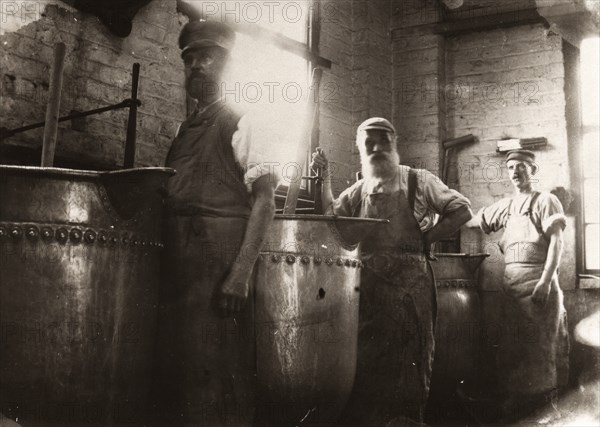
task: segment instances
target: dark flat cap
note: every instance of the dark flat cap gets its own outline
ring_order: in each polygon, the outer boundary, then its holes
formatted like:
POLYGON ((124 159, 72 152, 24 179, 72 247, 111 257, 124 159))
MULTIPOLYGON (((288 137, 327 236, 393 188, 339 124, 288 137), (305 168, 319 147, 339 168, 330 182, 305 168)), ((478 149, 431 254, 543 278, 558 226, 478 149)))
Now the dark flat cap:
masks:
POLYGON ((373 117, 366 120, 359 125, 357 131, 364 131, 373 129, 378 130, 383 130, 395 134, 396 131, 393 125, 387 119, 379 117, 373 117))
POLYGON ((536 163, 535 162, 535 155, 532 151, 523 149, 519 149, 515 150, 512 150, 507 153, 506 162, 513 160, 526 161, 532 164, 536 163))
POLYGON ((220 22, 210 21, 191 21, 182 28, 179 38, 179 46, 182 51, 181 56, 190 49, 215 46, 219 46, 227 50, 232 50, 235 40, 235 32, 228 26, 220 22))

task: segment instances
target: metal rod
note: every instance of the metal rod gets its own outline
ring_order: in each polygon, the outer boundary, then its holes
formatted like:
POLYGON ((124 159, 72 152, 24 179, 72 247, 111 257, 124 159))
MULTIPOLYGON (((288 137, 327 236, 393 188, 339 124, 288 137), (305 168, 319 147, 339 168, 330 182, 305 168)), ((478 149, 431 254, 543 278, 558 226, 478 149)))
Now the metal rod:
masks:
POLYGON ((137 118, 137 108, 138 106, 137 101, 139 77, 140 65, 139 63, 134 63, 132 73, 132 87, 131 98, 132 102, 130 106, 127 129, 127 133, 125 146, 124 163, 124 168, 131 168, 134 166, 135 156, 136 132, 137 118))
MULTIPOLYGON (((464 145, 475 142, 476 140, 475 136, 471 134, 468 134, 461 137, 450 139, 442 142, 442 146, 444 149, 444 153, 442 173, 442 182, 449 186, 449 179, 450 157, 453 153, 464 145)), ((437 249, 440 245, 445 244, 452 243, 454 250, 460 251, 460 229, 451 236, 445 239, 439 241, 433 246, 437 249)), ((445 253, 449 250, 447 248, 443 248, 445 253)))
POLYGON ((442 172, 442 182, 448 185, 449 161, 450 161, 449 156, 453 153, 453 149, 466 144, 475 142, 476 140, 473 134, 467 134, 467 135, 460 137, 447 140, 442 142, 442 146, 444 149, 444 154, 442 172))
POLYGON ((314 214, 323 214, 322 196, 323 178, 323 173, 322 168, 318 167, 316 170, 315 190, 314 207, 314 214))
POLYGON ((444 158, 442 172, 442 181, 444 184, 448 184, 448 178, 449 160, 450 154, 452 150, 452 148, 446 148, 444 152, 444 158))
POLYGON ((475 142, 475 136, 471 134, 467 134, 467 135, 460 137, 447 140, 442 143, 444 148, 446 149, 454 147, 459 145, 463 145, 469 143, 475 142))
POLYGON ((49 90, 48 101, 46 112, 42 151, 41 167, 49 167, 53 166, 57 135, 58 123, 63 77, 64 62, 66 47, 64 43, 60 42, 55 44, 54 53, 54 60, 52 68, 49 90))
MULTIPOLYGON (((96 109, 83 112, 77 112, 58 118, 58 122, 62 122, 97 114, 113 110, 130 107, 133 101, 130 99, 126 99, 119 103, 96 109)), ((46 123, 45 121, 24 126, 19 128, 12 129, 0 128, 0 141, 9 137, 11 137, 18 133, 37 128, 43 127, 46 123)), ((140 106, 141 102, 137 100, 137 105, 140 106)))

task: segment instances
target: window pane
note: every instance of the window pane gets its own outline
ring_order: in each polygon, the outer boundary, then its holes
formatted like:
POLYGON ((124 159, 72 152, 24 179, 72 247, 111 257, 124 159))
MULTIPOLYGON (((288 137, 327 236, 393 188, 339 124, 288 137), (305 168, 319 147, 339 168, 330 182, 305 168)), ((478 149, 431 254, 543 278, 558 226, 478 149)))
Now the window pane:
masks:
POLYGON ((591 132, 584 135, 583 140, 583 173, 584 177, 598 177, 600 173, 599 174, 600 157, 599 153, 600 141, 600 135, 596 132, 591 132))
POLYGON ((300 180, 301 188, 305 189, 308 183, 300 178, 307 173, 295 162, 298 144, 304 144, 309 149, 304 127, 309 97, 308 66, 307 60, 247 35, 238 33, 229 68, 226 75, 222 95, 226 102, 243 114, 249 112, 255 116, 260 115, 259 121, 265 137, 269 134, 270 145, 269 162, 276 162, 280 167, 279 171, 283 177, 281 184, 286 185, 295 180, 300 180))
MULTIPOLYGON (((262 11, 262 15, 258 25, 267 29, 281 34, 300 42, 306 43, 307 37, 307 25, 310 11, 309 8, 312 3, 308 0, 292 1, 271 1, 251 2, 260 4, 262 11)), ((241 2, 247 7, 250 2, 241 2)))
POLYGON ((269 45, 238 32, 235 46, 232 52, 232 61, 226 77, 226 89, 224 93, 228 102, 234 102, 242 108, 246 109, 260 105, 264 106, 271 105, 287 107, 305 102, 308 94, 308 65, 306 60, 284 50, 269 45))
POLYGON ((256 25, 275 33, 281 34, 297 41, 305 43, 307 39, 307 25, 312 2, 308 0, 297 0, 291 1, 287 0, 269 1, 242 1, 226 0, 217 2, 200 0, 183 0, 198 11, 203 19, 242 25, 256 25))
POLYGON ((587 225, 585 229, 585 257, 586 269, 591 270, 596 270, 600 269, 600 259, 599 241, 600 237, 599 232, 599 227, 598 223, 593 225, 587 225))
POLYGON ((584 215, 585 223, 599 223, 600 207, 600 197, 599 195, 600 191, 599 187, 600 183, 599 179, 595 178, 584 180, 584 215))
MULTIPOLYGON (((241 114, 249 113, 253 117, 247 121, 252 124, 252 132, 268 142, 269 152, 263 155, 265 162, 274 163, 283 177, 281 184, 286 185, 305 174, 295 162, 299 143, 308 147, 306 135, 306 116, 309 94, 309 84, 308 61, 288 51, 275 47, 275 41, 283 35, 306 45, 309 17, 312 1, 235 1, 211 2, 195 0, 183 0, 195 8, 203 19, 237 25, 236 41, 221 91, 222 98, 241 114), (257 26, 268 30, 268 34, 256 34, 252 32, 257 26), (248 35, 245 31, 252 33, 255 37, 248 35)), ((307 183, 301 180, 301 187, 305 188, 307 183)))
POLYGON ((598 124, 600 119, 600 109, 599 105, 600 101, 600 90, 599 77, 600 69, 600 54, 599 56, 600 45, 598 37, 594 37, 583 40, 581 44, 581 65, 582 121, 584 126, 598 124))

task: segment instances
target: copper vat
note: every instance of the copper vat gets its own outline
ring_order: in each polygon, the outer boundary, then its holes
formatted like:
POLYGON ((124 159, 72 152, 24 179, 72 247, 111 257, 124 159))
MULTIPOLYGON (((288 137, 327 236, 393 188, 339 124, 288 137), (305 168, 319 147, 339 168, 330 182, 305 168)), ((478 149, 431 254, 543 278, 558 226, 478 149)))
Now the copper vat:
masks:
POLYGON ((134 169, 105 173, 51 168, 0 166, 0 412, 24 425, 102 425, 135 424, 143 422, 146 395, 151 377, 156 321, 159 255, 162 245, 159 233, 162 205, 162 189, 173 170, 161 168, 134 169))
POLYGON ((374 225, 386 221, 315 215, 276 215, 256 266, 255 309, 256 322, 258 391, 257 397, 259 425, 268 424, 276 426, 330 424, 336 421, 352 389, 356 363, 360 269, 362 265, 357 244, 374 225))
POLYGON ((481 308, 478 285, 477 268, 489 254, 469 254, 435 253, 437 260, 430 263, 435 277, 437 292, 437 321, 435 335, 435 349, 428 410, 436 413, 430 415, 433 420, 451 420, 461 414, 455 413, 460 405, 457 395, 457 389, 472 386, 476 379, 480 352, 481 316, 481 308))

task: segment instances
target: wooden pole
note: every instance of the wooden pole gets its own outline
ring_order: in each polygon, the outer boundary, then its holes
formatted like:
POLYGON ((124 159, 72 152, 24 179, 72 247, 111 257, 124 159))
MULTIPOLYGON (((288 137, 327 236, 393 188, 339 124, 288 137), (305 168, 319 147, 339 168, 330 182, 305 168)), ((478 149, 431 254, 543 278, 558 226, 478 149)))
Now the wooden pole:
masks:
POLYGON ((48 101, 46 112, 41 164, 42 167, 51 167, 53 166, 57 135, 58 123, 63 77, 64 62, 66 47, 64 43, 60 42, 55 44, 54 53, 54 61, 51 72, 48 101))
MULTIPOLYGON (((318 89, 322 73, 322 69, 315 68, 312 75, 310 91, 311 90, 308 102, 308 110, 305 127, 301 135, 301 140, 298 145, 298 149, 296 155, 296 162, 300 167, 301 175, 304 168, 308 150, 309 151, 313 125, 315 122, 318 111, 317 104, 319 100, 318 95, 318 89)), ((283 214, 295 214, 302 176, 298 176, 296 179, 291 181, 289 185, 283 210, 283 214)))

